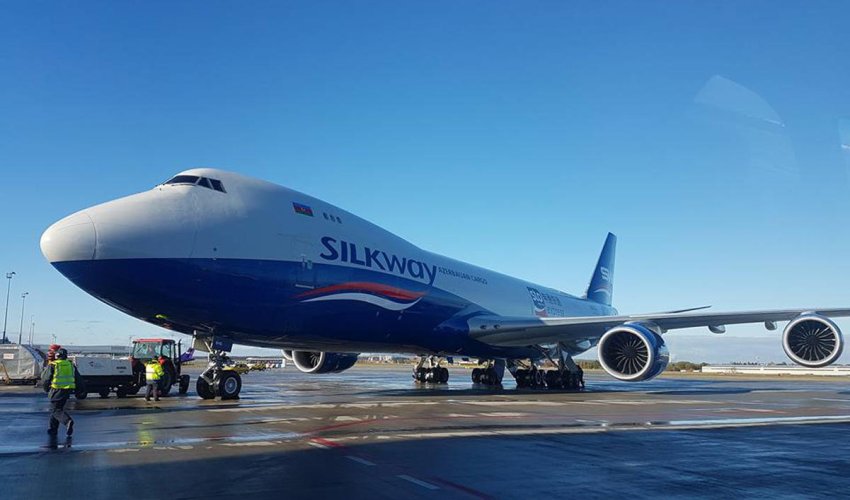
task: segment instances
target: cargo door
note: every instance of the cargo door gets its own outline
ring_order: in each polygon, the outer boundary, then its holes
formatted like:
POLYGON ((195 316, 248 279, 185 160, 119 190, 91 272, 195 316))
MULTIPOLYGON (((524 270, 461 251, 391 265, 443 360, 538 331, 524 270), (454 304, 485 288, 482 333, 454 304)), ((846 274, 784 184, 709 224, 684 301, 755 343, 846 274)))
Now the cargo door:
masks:
POLYGON ((316 271, 314 267, 313 259, 315 254, 315 247, 311 242, 300 238, 294 237, 290 240, 295 257, 295 265, 296 269, 295 274, 295 286, 298 288, 313 289, 316 285, 316 271))

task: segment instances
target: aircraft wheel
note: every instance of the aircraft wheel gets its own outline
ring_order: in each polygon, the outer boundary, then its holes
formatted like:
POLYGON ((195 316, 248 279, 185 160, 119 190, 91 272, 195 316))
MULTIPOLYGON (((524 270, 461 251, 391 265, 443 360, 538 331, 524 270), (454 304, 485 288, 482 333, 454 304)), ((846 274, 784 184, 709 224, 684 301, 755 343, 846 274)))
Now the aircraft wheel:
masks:
POLYGON ((444 367, 440 367, 439 370, 439 382, 443 384, 447 383, 449 379, 449 373, 448 369, 444 367))
POLYGON ((550 370, 545 372, 545 380, 547 388, 552 389, 558 389, 561 387, 560 374, 557 370, 550 370))
POLYGON ((481 383, 481 379, 482 371, 480 368, 474 368, 471 375, 473 383, 477 384, 481 383))
POLYGON ((534 370, 533 373, 533 379, 534 387, 543 387, 545 383, 544 379, 544 375, 542 370, 534 370))
POLYGON ((528 383, 528 371, 524 369, 517 369, 514 375, 517 387, 518 388, 522 388, 527 387, 528 383))
POLYGON ((486 375, 487 383, 489 385, 496 386, 502 384, 498 377, 497 371, 491 367, 485 371, 486 375))
POLYGON ((198 377, 196 383, 196 390, 199 397, 206 400, 215 398, 215 392, 210 386, 208 382, 202 377, 198 377))
POLYGON ((238 399, 242 384, 240 375, 236 372, 231 370, 225 370, 220 377, 218 387, 218 392, 222 400, 238 399))

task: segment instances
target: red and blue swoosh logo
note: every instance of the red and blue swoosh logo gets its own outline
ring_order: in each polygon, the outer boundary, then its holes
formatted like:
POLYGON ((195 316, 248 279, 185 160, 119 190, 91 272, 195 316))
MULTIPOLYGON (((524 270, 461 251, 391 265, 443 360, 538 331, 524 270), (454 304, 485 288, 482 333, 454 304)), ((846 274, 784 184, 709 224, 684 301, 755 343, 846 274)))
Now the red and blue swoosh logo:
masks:
POLYGON ((295 297, 300 298, 305 303, 338 300, 356 301, 369 303, 388 310, 399 311, 407 309, 418 303, 426 292, 415 292, 391 286, 368 282, 349 282, 315 289, 301 293, 295 297))

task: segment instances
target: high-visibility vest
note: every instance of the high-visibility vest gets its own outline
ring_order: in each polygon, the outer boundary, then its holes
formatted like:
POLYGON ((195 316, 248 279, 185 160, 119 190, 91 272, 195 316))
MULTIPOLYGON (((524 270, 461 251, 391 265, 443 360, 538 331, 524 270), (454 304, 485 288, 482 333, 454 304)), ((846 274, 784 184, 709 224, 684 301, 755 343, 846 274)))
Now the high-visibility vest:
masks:
POLYGON ((73 364, 67 360, 57 360, 53 362, 53 376, 51 384, 51 388, 56 389, 75 389, 75 372, 73 364))
POLYGON ((146 364, 146 381, 159 381, 164 373, 164 371, 162 367, 156 359, 146 364))

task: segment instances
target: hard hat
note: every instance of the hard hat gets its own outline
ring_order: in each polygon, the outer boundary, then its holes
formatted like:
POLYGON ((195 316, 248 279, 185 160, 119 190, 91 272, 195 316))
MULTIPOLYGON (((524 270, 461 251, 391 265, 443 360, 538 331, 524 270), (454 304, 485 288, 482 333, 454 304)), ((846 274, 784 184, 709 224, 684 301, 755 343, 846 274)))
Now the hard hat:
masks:
POLYGON ((56 357, 59 359, 67 359, 68 354, 66 349, 62 348, 61 348, 56 351, 56 357))

